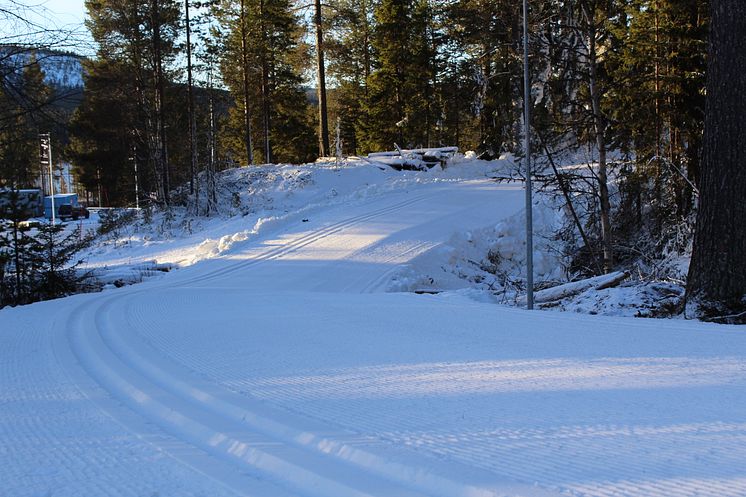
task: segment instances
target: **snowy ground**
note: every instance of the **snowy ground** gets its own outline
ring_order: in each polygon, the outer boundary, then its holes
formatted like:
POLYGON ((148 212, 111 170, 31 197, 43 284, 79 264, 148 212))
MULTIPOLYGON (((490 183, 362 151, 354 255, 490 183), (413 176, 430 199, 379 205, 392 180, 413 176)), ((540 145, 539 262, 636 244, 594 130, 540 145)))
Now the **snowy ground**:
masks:
POLYGON ((272 181, 262 205, 247 205, 248 195, 231 207, 240 213, 185 227, 176 219, 156 219, 160 232, 132 228, 90 256, 92 265, 136 264, 153 258, 182 268, 138 285, 0 311, 0 495, 17 496, 465 496, 746 496, 746 337, 740 328, 672 320, 654 320, 526 311, 477 301, 484 294, 465 288, 433 295, 386 291, 409 272, 469 235, 519 213, 524 201, 521 184, 489 181, 495 165, 471 163, 445 172, 395 173, 372 166, 343 169, 314 165, 310 172, 289 166, 255 177, 251 185, 272 181))

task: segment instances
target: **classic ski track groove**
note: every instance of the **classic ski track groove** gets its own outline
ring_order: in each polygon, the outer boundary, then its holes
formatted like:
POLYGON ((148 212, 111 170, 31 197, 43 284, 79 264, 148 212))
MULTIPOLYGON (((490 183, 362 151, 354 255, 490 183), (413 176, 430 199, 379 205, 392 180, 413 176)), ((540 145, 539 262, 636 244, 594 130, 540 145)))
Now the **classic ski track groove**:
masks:
MULTIPOLYGON (((466 484, 433 474, 432 470, 412 465, 412 454, 399 461, 355 445, 355 434, 336 431, 342 437, 329 438, 276 421, 258 412, 262 407, 255 400, 234 394, 211 383, 200 382, 195 378, 184 379, 190 372, 169 361, 170 370, 146 358, 145 344, 128 342, 122 333, 111 329, 109 322, 112 312, 125 310, 127 302, 142 292, 153 290, 149 289, 133 289, 103 299, 92 310, 80 306, 69 315, 67 345, 87 373, 112 395, 145 418, 155 421, 164 431, 218 459, 242 467, 251 467, 269 481, 259 481, 246 495, 268 495, 283 497, 296 494, 319 496, 333 494, 354 497, 423 497, 427 495, 487 497, 528 490, 534 495, 554 495, 531 486, 501 481, 499 492, 484 486, 466 484)), ((204 283, 288 254, 368 220, 399 210, 436 195, 430 192, 370 212, 347 218, 301 236, 280 247, 270 249, 249 260, 237 262, 210 274, 175 282, 176 287, 204 283)), ((202 473, 244 494, 246 482, 225 481, 222 471, 209 468, 202 473)), ((496 475, 464 466, 464 472, 474 474, 476 480, 488 481, 496 475)), ((368 284, 363 291, 373 289, 387 276, 382 275, 368 284)), ((128 422, 109 412, 111 416, 127 427, 128 422)), ((407 253, 422 247, 422 243, 407 249, 407 253)), ((194 458, 181 461, 194 466, 194 458)), ((196 458, 199 465, 206 461, 196 458)))
MULTIPOLYGON (((379 439, 364 439, 358 434, 342 429, 332 429, 324 423, 301 418, 267 405, 251 396, 238 394, 198 377, 189 368, 161 355, 154 349, 131 334, 115 333, 104 334, 108 314, 102 309, 103 316, 97 327, 107 347, 130 367, 163 389, 188 401, 211 413, 214 417, 229 419, 250 429, 304 450, 305 457, 311 460, 325 460, 334 459, 347 466, 357 467, 363 471, 403 485, 423 488, 426 494, 411 492, 403 493, 398 489, 379 485, 374 495, 395 496, 401 495, 486 496, 498 495, 495 491, 473 484, 461 483, 437 474, 426 466, 432 467, 433 461, 428 459, 426 464, 417 465, 423 458, 405 449, 406 459, 399 460, 390 453, 384 453, 377 447, 383 445, 379 439)), ((452 473, 491 483, 493 473, 480 471, 451 461, 448 465, 452 473)), ((118 313, 113 322, 120 323, 125 322, 133 305, 131 297, 128 302, 111 309, 118 313)), ((523 490, 525 486, 512 482, 500 482, 501 490, 510 486, 515 491, 523 490)), ((530 495, 538 495, 539 491, 532 486, 530 495)))
POLYGON ((110 384, 109 380, 117 381, 117 378, 104 375, 101 371, 93 372, 96 367, 103 364, 100 351, 94 351, 83 335, 94 333, 95 324, 89 315, 96 314, 112 301, 120 297, 115 295, 99 301, 92 308, 90 302, 85 302, 76 306, 67 314, 65 332, 53 334, 52 339, 53 353, 65 371, 66 375, 76 386, 81 395, 85 397, 113 420, 147 444, 237 494, 249 497, 299 497, 298 494, 289 493, 286 489, 245 474, 240 474, 188 442, 173 436, 162 430, 162 426, 154 423, 138 409, 122 409, 122 403, 127 404, 121 395, 115 395, 116 389, 110 384), (98 394, 103 389, 108 395, 98 394))
POLYGON ((178 282, 176 286, 183 286, 189 284, 206 282, 225 275, 231 274, 263 262, 281 257, 350 227, 391 212, 396 211, 433 196, 438 192, 429 192, 377 210, 356 216, 354 216, 313 231, 294 240, 281 247, 270 249, 257 257, 246 261, 239 261, 227 267, 214 271, 207 275, 198 276, 193 278, 178 282))

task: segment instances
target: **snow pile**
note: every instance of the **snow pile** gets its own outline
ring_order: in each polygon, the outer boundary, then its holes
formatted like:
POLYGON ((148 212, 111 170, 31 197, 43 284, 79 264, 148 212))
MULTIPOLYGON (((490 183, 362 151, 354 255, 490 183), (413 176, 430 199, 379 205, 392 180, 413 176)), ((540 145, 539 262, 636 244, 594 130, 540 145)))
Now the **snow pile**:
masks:
MULTIPOLYGON (((536 307, 540 309, 615 316, 644 317, 671 317, 681 314, 684 294, 683 282, 689 258, 676 254, 658 262, 658 268, 639 267, 639 262, 628 269, 623 278, 616 278, 611 286, 594 284, 594 278, 584 280, 573 266, 573 253, 582 243, 577 234, 568 234, 570 215, 560 196, 535 193, 533 213, 534 248, 533 253, 535 294, 546 294, 547 298, 536 300, 536 307)), ((478 301, 520 306, 526 306, 526 237, 525 210, 484 229, 457 232, 445 243, 420 256, 395 273, 388 286, 388 291, 426 293, 454 292, 478 301)), ((504 167, 499 174, 509 174, 505 179, 516 177, 517 168, 504 167)), ((483 161, 466 160, 465 168, 473 167, 483 161)), ((515 163, 509 157, 506 164, 515 163)), ((598 277, 606 281, 609 275, 598 277)), ((581 216, 588 215, 580 209, 581 216)))
POLYGON ((197 246, 194 257, 190 261, 190 265, 204 259, 216 257, 231 248, 235 242, 245 241, 252 232, 245 231, 224 236, 217 240, 207 239, 197 246))
POLYGON ((379 163, 384 164, 396 170, 418 170, 423 171, 438 166, 442 167, 448 164, 451 160, 458 152, 458 147, 442 147, 440 148, 424 148, 408 150, 397 149, 396 151, 380 152, 371 153, 367 155, 367 159, 375 163, 379 163))
MULTIPOLYGON (((451 290, 472 289, 467 293, 481 300, 491 300, 502 303, 515 303, 525 292, 526 242, 525 210, 492 226, 481 229, 457 233, 444 245, 419 257, 393 277, 390 291, 436 292, 451 290)), ((557 233, 564 220, 561 210, 550 203, 548 197, 538 196, 534 206, 534 259, 535 281, 539 286, 548 286, 566 280, 566 268, 569 261, 558 249, 557 233)))
POLYGON ((167 264, 159 264, 155 261, 146 261, 146 262, 120 266, 121 267, 103 267, 95 268, 85 275, 94 278, 101 288, 121 287, 127 285, 135 284, 154 277, 163 275, 173 268, 167 264))
POLYGON ((682 311, 684 288, 678 284, 663 282, 644 282, 632 280, 617 287, 600 290, 589 289, 566 301, 547 306, 541 308, 575 312, 579 313, 634 317, 670 317, 679 315, 682 311))

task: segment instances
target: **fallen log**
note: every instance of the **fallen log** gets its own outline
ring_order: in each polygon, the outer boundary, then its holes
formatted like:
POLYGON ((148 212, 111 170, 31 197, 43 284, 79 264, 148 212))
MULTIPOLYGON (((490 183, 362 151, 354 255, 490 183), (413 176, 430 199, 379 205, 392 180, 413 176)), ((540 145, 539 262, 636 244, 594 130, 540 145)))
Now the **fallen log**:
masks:
MULTIPOLYGON (((536 292, 534 293, 534 303, 547 303, 557 301, 578 294, 591 288, 598 290, 614 287, 630 276, 630 272, 625 271, 616 272, 572 282, 560 285, 536 292)), ((520 303, 526 303, 526 297, 524 296, 518 299, 520 303)))

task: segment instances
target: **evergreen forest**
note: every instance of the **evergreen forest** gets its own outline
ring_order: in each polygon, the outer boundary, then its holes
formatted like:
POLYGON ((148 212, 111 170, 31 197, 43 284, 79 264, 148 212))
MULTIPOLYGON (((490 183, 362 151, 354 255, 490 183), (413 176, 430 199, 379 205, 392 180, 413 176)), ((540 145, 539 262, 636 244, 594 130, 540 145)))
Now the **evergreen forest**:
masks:
MULTIPOLYGON (((158 0, 85 0, 90 51, 82 60, 82 91, 73 97, 47 83, 39 59, 76 46, 63 31, 21 40, 7 31, 0 38, 0 186, 17 189, 32 186, 38 175, 38 134, 49 132, 58 157, 70 163, 90 205, 133 206, 145 201, 159 206, 186 205, 189 199, 208 199, 200 216, 215 210, 215 176, 221 169, 272 163, 306 163, 321 157, 363 155, 374 151, 451 146, 489 160, 507 153, 523 157, 523 16, 520 2, 500 0, 158 0)), ((710 20, 718 6, 703 0, 530 0, 528 13, 528 60, 531 145, 541 187, 587 197, 586 246, 578 249, 578 265, 591 274, 608 272, 625 259, 685 250, 692 243, 698 198, 703 180, 704 136, 710 20), (596 164, 593 181, 557 172, 556 163, 581 150, 596 164)), ((13 0, 3 12, 6 21, 23 17, 22 3, 13 0)))

